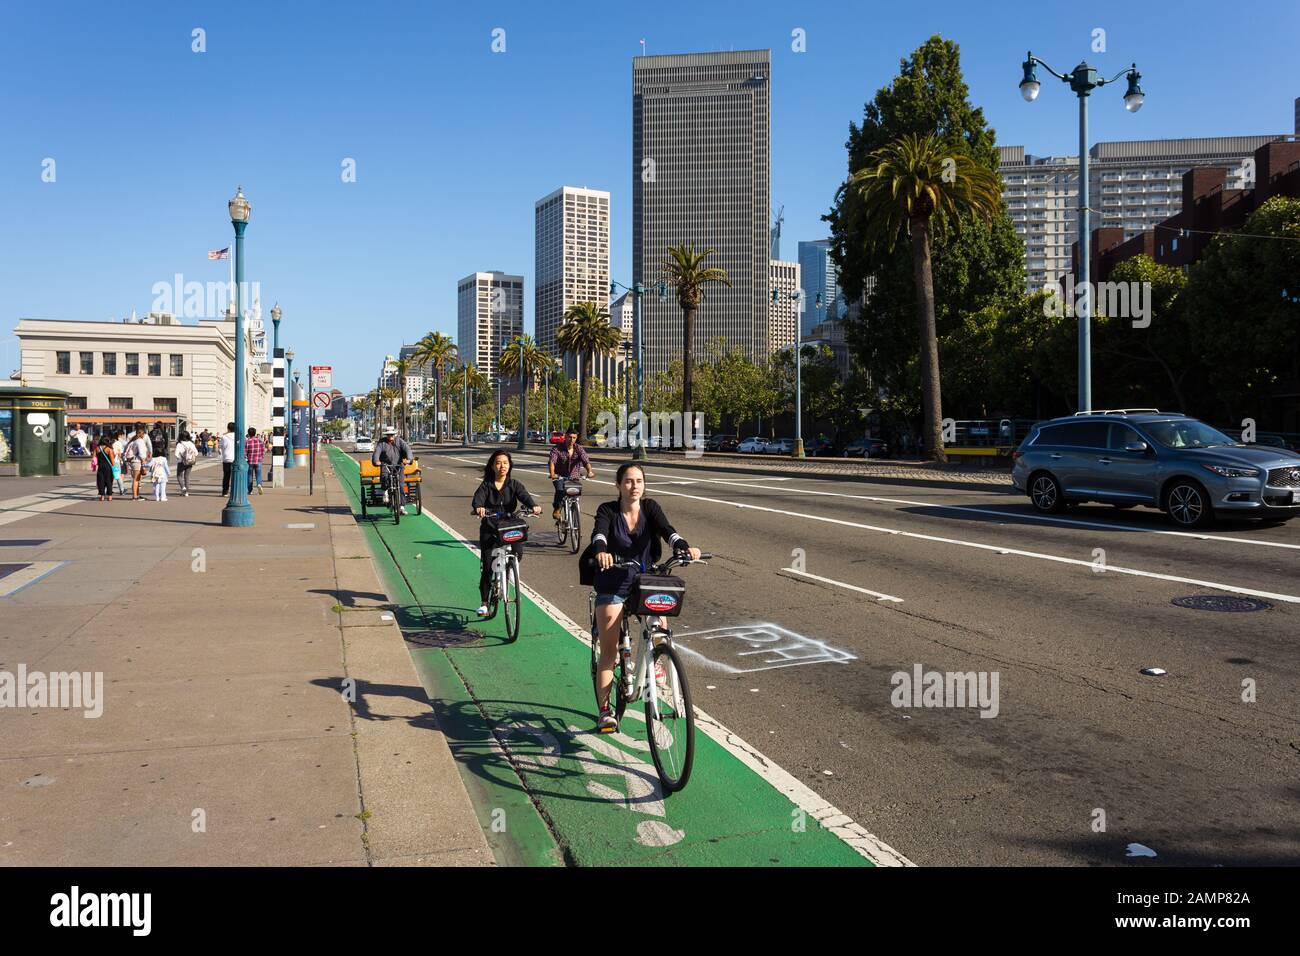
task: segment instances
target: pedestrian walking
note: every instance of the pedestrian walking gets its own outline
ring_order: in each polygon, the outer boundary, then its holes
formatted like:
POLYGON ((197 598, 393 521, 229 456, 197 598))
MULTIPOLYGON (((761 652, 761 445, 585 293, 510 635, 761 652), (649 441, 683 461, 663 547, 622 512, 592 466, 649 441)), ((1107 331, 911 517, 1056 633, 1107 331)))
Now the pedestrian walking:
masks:
POLYGON ((153 483, 155 501, 167 501, 166 488, 170 472, 168 461, 165 454, 152 457, 149 462, 149 468, 153 483))
POLYGON ((113 467, 113 480, 118 494, 124 496, 125 492, 122 480, 122 461, 125 448, 125 432, 119 429, 112 435, 113 467))
POLYGON ((257 488, 259 494, 263 494, 262 474, 261 467, 265 454, 265 445, 253 427, 248 427, 245 445, 245 453, 249 468, 248 487, 248 492, 251 496, 255 479, 257 488))
POLYGON ((190 473, 199 455, 198 451, 188 432, 182 431, 175 451, 176 459, 176 474, 178 486, 183 497, 189 497, 189 479, 190 473))
POLYGON ((207 457, 209 453, 208 443, 209 433, 205 427, 199 434, 196 441, 196 446, 202 456, 207 457))
POLYGON ((108 436, 103 436, 102 440, 96 447, 95 456, 92 460, 96 473, 96 479, 99 501, 112 500, 114 477, 120 482, 120 474, 116 469, 116 460, 112 444, 108 441, 108 436))
POLYGON ((145 434, 144 425, 137 424, 135 430, 135 437, 128 441, 124 455, 124 463, 132 481, 132 500, 140 501, 139 488, 141 479, 144 468, 151 456, 152 446, 145 434))
POLYGON ((226 434, 222 436, 220 444, 221 449, 223 474, 221 496, 229 496, 233 472, 234 457, 236 441, 235 426, 232 421, 228 426, 226 434))

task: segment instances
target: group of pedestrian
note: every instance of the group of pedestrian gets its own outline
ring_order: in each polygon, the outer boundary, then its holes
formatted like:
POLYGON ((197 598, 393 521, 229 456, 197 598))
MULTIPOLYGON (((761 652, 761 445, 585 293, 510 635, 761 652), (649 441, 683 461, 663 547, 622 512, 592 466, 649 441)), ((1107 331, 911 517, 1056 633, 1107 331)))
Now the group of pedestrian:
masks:
MULTIPOLYGON (((263 482, 262 467, 270 441, 259 436, 255 428, 249 426, 244 443, 244 453, 248 468, 248 493, 252 494, 255 485, 259 494, 263 494, 263 482)), ((220 438, 220 447, 223 468, 222 495, 229 495, 231 488, 234 469, 236 438, 234 422, 228 424, 227 433, 220 438)), ((270 469, 268 469, 267 481, 271 480, 270 469)))

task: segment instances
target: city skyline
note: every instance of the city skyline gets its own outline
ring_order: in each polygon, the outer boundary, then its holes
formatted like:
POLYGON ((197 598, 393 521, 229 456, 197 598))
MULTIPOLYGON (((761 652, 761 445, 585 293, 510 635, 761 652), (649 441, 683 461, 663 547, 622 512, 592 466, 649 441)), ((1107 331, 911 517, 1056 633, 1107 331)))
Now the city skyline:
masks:
MULTIPOLYGON (((1075 100, 1052 85, 1032 107, 1018 97, 1019 63, 1028 47, 1062 68, 1084 57, 1111 72, 1138 61, 1150 98, 1137 118, 1100 96, 1092 104, 1093 141, 1266 134, 1287 128, 1296 91, 1283 66, 1297 13, 1282 9, 1249 51, 1225 46, 1211 69, 1222 83, 1180 85, 1180 38, 1192 43, 1196 24, 1114 4, 1078 11, 1046 10, 1016 31, 993 26, 958 4, 871 16, 872 32, 845 28, 869 19, 853 9, 790 12, 774 4, 756 4, 741 22, 723 11, 703 11, 683 28, 623 11, 592 11, 581 24, 558 25, 523 7, 477 16, 465 11, 411 16, 412 8, 379 12, 362 24, 330 15, 343 8, 325 5, 301 44, 287 44, 303 26, 290 14, 240 4, 203 14, 163 11, 122 28, 109 12, 87 4, 76 12, 85 29, 68 35, 50 12, 28 7, 12 15, 0 46, 14 81, 3 108, 9 148, 0 153, 0 172, 12 186, 10 213, 27 224, 23 236, 0 239, 0 282, 12 296, 3 357, 6 374, 19 365, 12 329, 18 318, 102 319, 149 311, 151 285, 179 271, 198 281, 225 281, 226 262, 205 262, 206 251, 230 244, 223 203, 242 181, 254 206, 247 239, 249 270, 285 311, 285 340, 303 356, 335 365, 346 391, 360 391, 386 353, 432 329, 456 335, 453 284, 485 261, 532 279, 532 203, 558 182, 578 182, 611 192, 611 277, 630 281, 630 122, 624 73, 645 36, 650 54, 752 48, 773 50, 771 203, 785 208, 785 243, 825 239, 824 215, 844 175, 844 139, 866 102, 897 73, 898 62, 935 31, 958 42, 970 95, 1004 144, 1023 143, 1035 156, 1076 153, 1075 100), (555 118, 551 108, 506 123, 456 108, 454 95, 468 83, 492 99, 583 103, 596 150, 541 137, 537 149, 442 150, 439 144, 478 132, 482 144, 533 138, 555 118), (587 77, 550 77, 540 68, 555 42, 584 43, 593 56, 587 77), (186 152, 179 162, 147 144, 190 139, 205 129, 234 131, 234 149, 186 152), (1108 51, 1091 52, 1091 32, 1108 27, 1108 51), (497 19, 508 34, 506 51, 490 51, 497 19), (207 52, 192 52, 191 31, 204 23, 207 52), (58 163, 55 183, 40 179, 46 157, 58 163), (446 227, 472 207, 474 229, 446 227), (806 31, 806 53, 791 49, 795 29, 806 31), (356 182, 341 181, 346 159, 355 161, 356 182), (121 197, 130 197, 131 215, 121 216, 121 197)), ((536 328, 527 302, 524 328, 536 328)))

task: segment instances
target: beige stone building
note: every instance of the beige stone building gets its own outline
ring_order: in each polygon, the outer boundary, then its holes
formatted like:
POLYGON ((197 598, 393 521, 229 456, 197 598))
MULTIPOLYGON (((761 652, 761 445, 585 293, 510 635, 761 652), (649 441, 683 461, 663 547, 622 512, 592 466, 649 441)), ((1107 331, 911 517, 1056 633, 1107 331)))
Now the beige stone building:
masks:
MULTIPOLYGON (((26 384, 68 390, 68 423, 80 423, 89 431, 100 429, 89 427, 160 421, 193 431, 205 429, 221 432, 234 417, 234 321, 203 319, 194 324, 182 324, 169 314, 152 313, 141 321, 93 321, 21 318, 14 333, 20 341, 22 378, 26 384)), ((260 432, 270 430, 272 391, 271 365, 246 364, 246 423, 260 432)), ((246 340, 246 356, 253 354, 246 340)))

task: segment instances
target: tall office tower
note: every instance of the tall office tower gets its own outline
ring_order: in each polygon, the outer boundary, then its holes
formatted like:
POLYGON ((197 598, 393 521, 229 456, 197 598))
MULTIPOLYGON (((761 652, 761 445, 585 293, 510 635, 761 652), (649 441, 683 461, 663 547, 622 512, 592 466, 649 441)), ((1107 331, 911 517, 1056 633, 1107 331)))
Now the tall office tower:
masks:
POLYGON ((830 240, 798 242, 798 255, 805 306, 802 322, 802 335, 807 336, 814 327, 829 319, 838 319, 842 310, 838 281, 838 268, 829 254, 830 240))
MULTIPOLYGON (((1123 227, 1126 240, 1181 211, 1181 176, 1190 168, 1200 166, 1230 166, 1230 174, 1224 189, 1240 189, 1253 185, 1251 162, 1256 148, 1285 136, 1269 135, 1097 143, 1089 149, 1089 170, 1090 228, 1123 227)), ((1025 242, 1026 285, 1029 291, 1041 290, 1046 283, 1056 283, 1071 267, 1071 245, 1077 240, 1078 156, 1037 157, 1026 153, 1023 146, 999 146, 1003 191, 1015 229, 1025 242)))
MULTIPOLYGON (((732 287, 710 283, 695 318, 694 347, 698 355, 709 340, 720 336, 754 360, 765 361, 771 350, 768 338, 770 210, 770 50, 635 57, 633 61, 633 279, 652 289, 661 280, 668 247, 693 242, 697 250, 716 249, 705 264, 726 270, 732 287)), ((652 292, 641 298, 646 375, 662 371, 682 352, 682 313, 672 291, 665 302, 652 292)))
POLYGON ((554 357, 562 357, 566 374, 573 378, 577 370, 577 357, 571 354, 562 356, 556 340, 565 313, 573 304, 586 301, 604 305, 609 298, 609 214, 610 194, 604 191, 565 186, 535 202, 535 326, 538 345, 554 357))
POLYGON ((502 349, 523 332, 523 307, 524 281, 522 276, 505 274, 499 271, 474 273, 458 281, 458 349, 461 360, 470 363, 490 378, 498 374, 498 358, 502 349))
POLYGON ((796 328, 799 323, 801 306, 806 306, 801 297, 797 301, 793 295, 801 290, 801 267, 799 263, 770 260, 770 284, 774 297, 769 298, 769 323, 768 340, 773 353, 795 346, 796 328))

